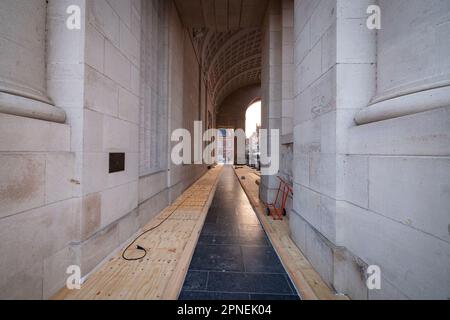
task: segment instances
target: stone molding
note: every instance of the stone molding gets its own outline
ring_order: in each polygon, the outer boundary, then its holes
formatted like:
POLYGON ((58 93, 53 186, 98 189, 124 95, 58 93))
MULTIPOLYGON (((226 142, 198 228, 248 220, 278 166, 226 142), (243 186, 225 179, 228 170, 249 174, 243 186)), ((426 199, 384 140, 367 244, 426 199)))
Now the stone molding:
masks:
POLYGON ((426 90, 414 90, 410 93, 401 93, 391 98, 374 103, 358 112, 355 118, 356 125, 362 125, 371 123, 395 118, 423 112, 443 107, 450 106, 450 85, 448 85, 439 86, 426 90))
POLYGON ((13 115, 60 123, 64 123, 66 120, 66 114, 64 110, 44 102, 11 94, 0 92, 0 113, 3 113, 13 115))

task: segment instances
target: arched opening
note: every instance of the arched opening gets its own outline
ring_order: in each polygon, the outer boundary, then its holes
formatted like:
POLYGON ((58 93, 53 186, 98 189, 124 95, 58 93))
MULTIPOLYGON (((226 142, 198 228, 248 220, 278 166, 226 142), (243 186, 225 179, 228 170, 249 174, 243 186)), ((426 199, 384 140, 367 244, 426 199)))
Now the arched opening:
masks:
POLYGON ((261 100, 259 99, 253 101, 247 109, 245 117, 245 129, 247 141, 247 164, 260 170, 260 164, 259 157, 260 159, 259 148, 259 130, 261 126, 261 100))
POLYGON ((217 162, 220 164, 230 164, 230 165, 234 164, 234 154, 235 150, 234 145, 234 129, 226 128, 218 128, 217 152, 217 162))
POLYGON ((246 121, 245 126, 245 130, 247 138, 251 138, 252 134, 257 133, 257 129, 261 126, 261 100, 258 99, 250 104, 246 111, 245 120, 246 121))

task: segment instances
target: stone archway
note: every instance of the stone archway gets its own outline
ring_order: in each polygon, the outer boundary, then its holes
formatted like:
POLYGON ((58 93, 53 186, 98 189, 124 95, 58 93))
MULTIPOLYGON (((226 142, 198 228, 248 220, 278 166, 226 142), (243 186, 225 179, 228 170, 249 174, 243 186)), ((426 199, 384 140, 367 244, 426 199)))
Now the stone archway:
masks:
POLYGON ((257 85, 252 85, 244 87, 235 91, 226 97, 220 105, 218 106, 217 111, 216 119, 218 128, 220 127, 236 129, 245 129, 245 115, 248 107, 254 102, 261 99, 261 88, 259 84, 257 85))
MULTIPOLYGON (((216 117, 216 127, 218 128, 241 129, 245 131, 246 116, 246 112, 249 106, 254 102, 261 99, 261 86, 259 85, 252 85, 241 88, 228 95, 218 107, 216 117)), ((235 153, 234 157, 236 163, 237 157, 236 150, 236 139, 235 142, 235 153)))

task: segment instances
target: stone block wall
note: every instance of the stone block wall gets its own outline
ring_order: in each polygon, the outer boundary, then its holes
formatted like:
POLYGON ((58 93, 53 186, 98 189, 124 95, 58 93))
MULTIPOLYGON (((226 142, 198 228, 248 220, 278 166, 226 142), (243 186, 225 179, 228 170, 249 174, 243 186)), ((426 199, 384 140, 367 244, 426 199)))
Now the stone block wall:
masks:
MULTIPOLYGON (((402 56, 402 47, 389 41, 389 35, 407 32, 402 27, 405 20, 415 16, 419 27, 412 29, 421 32, 421 26, 434 25, 437 18, 441 30, 444 17, 438 18, 432 12, 448 12, 439 1, 427 5, 426 16, 421 16, 423 2, 399 1, 379 2, 384 18, 394 13, 392 6, 407 6, 408 10, 389 20, 381 31, 369 30, 366 26, 368 1, 304 0, 295 2, 295 62, 296 68, 294 118, 294 208, 290 223, 293 238, 327 283, 338 291, 356 299, 449 298, 450 248, 448 237, 448 184, 449 146, 448 104, 436 105, 431 94, 427 96, 429 106, 438 106, 431 110, 397 115, 395 111, 374 121, 358 125, 354 119, 378 100, 376 95, 377 81, 392 81, 376 77, 381 73, 385 76, 385 63, 376 52, 387 43, 396 57, 402 56), (382 273, 381 290, 368 290, 365 284, 368 265, 379 265, 382 273)), ((405 96, 391 105, 402 109, 415 108, 415 101, 423 101, 405 96)), ((418 71, 408 78, 415 84, 423 74, 418 71)), ((378 112, 388 109, 383 104, 378 112)), ((405 34, 401 39, 409 39, 410 35, 405 34)), ((439 38, 440 31, 434 34, 439 38)), ((441 72, 435 69, 439 77, 441 72)))
POLYGON ((137 219, 135 212, 138 206, 139 112, 140 80, 139 76, 140 64, 140 25, 141 3, 137 1, 87 0, 85 11, 84 73, 83 83, 82 140, 80 153, 81 173, 81 187, 80 232, 78 242, 74 245, 79 251, 83 277, 87 275, 118 246, 136 232, 137 228, 126 229, 129 225, 124 219, 137 219), (120 152, 125 153, 125 171, 109 174, 109 153, 120 152))
MULTIPOLYGON (((206 100, 202 98, 205 93, 205 88, 199 65, 199 60, 192 41, 192 35, 184 28, 177 11, 172 3, 169 13, 169 63, 170 67, 169 72, 169 134, 175 130, 181 128, 187 129, 191 134, 192 142, 194 138, 194 121, 205 121, 203 111, 209 108, 206 100)), ((168 179, 169 197, 170 201, 174 200, 188 187, 205 172, 207 166, 201 165, 174 165, 169 159, 169 172, 168 179)), ((171 149, 177 142, 170 142, 169 154, 171 149)), ((192 161, 194 161, 194 155, 192 151, 192 161)))
MULTIPOLYGON (((268 141, 270 141, 270 130, 278 130, 281 137, 282 113, 282 31, 282 9, 281 2, 276 0, 270 0, 263 25, 262 60, 261 90, 262 94, 261 109, 261 124, 263 128, 268 130, 268 141)), ((261 177, 260 196, 265 202, 273 203, 278 187, 278 180, 275 175, 269 176, 266 175, 261 177)), ((268 145, 269 154, 271 154, 271 147, 269 142, 268 145)), ((280 153, 278 158, 281 159, 280 153)), ((265 165, 261 164, 262 168, 265 165)))
MULTIPOLYGON (((82 276, 86 277, 107 258, 116 251, 164 208, 205 172, 206 166, 172 166, 168 156, 166 170, 141 176, 139 169, 140 149, 139 144, 140 106, 143 95, 141 74, 142 20, 142 4, 140 0, 51 0, 41 8, 46 14, 45 57, 47 68, 44 76, 41 69, 36 76, 43 77, 49 105, 45 108, 65 114, 65 124, 0 113, 0 236, 3 244, 0 248, 3 257, 0 263, 0 298, 48 299, 65 285, 68 265, 81 266, 82 276), (71 30, 66 27, 68 5, 78 5, 81 10, 81 30, 71 30), (125 152, 125 171, 109 174, 109 153, 125 152)), ((153 85, 167 101, 167 125, 161 135, 167 138, 167 149, 170 150, 170 134, 173 129, 185 127, 192 130, 194 120, 204 119, 207 108, 214 115, 211 103, 198 97, 207 95, 198 88, 201 84, 198 65, 189 34, 182 24, 173 3, 159 0, 167 7, 168 58, 166 82, 153 85)), ((147 18, 156 23, 154 17, 160 14, 156 0, 145 3, 155 8, 147 18)), ((22 14, 19 0, 16 14, 22 14)))
POLYGON ((48 297, 59 285, 58 280, 65 271, 56 270, 55 266, 73 254, 69 244, 77 238, 77 203, 73 197, 77 185, 73 180, 75 168, 75 156, 70 147, 70 126, 38 120, 9 115, 0 114, 0 237, 1 241, 0 252, 2 256, 0 263, 0 299, 27 299, 48 297))
MULTIPOLYGON (((69 120, 64 124, 55 122, 50 110, 55 110, 64 115, 58 122, 66 118, 62 109, 66 109, 67 119, 73 114, 81 115, 71 111, 82 107, 82 87, 83 69, 80 63, 83 58, 82 42, 85 36, 81 33, 68 33, 64 27, 65 19, 65 9, 63 1, 46 3, 41 1, 5 1, 2 20, 9 27, 3 31, 13 30, 18 41, 33 37, 27 52, 36 55, 36 60, 26 55, 1 56, 5 64, 13 57, 22 67, 14 71, 22 84, 31 81, 31 89, 39 88, 40 94, 17 94, 17 109, 39 107, 35 112, 15 115, 0 113, 0 235, 2 243, 0 249, 2 257, 0 264, 0 297, 4 299, 46 299, 60 289, 65 280, 66 265, 75 264, 78 256, 71 244, 78 240, 80 200, 78 196, 81 192, 77 150, 80 134, 74 134, 75 121, 69 120), (29 6, 33 6, 34 19, 30 19, 29 6), (42 109, 37 101, 44 101, 48 107, 42 109), (52 46, 55 40, 63 42, 57 48, 52 46), (20 24, 18 28, 8 29, 16 24, 20 24), (40 64, 36 70, 34 63, 40 64), (47 118, 53 121, 40 120, 47 118)), ((5 43, 7 50, 1 53, 17 52, 17 48, 5 43)), ((8 102, 2 91, 0 104, 4 107, 8 102)), ((72 1, 71 4, 77 4, 84 9, 84 1, 72 1)), ((3 68, 1 78, 9 75, 3 68)))
POLYGON ((382 290, 369 290, 368 298, 448 299, 450 295, 450 253, 449 222, 450 144, 449 108, 450 100, 448 66, 448 59, 442 58, 448 32, 450 27, 449 21, 450 3, 438 1, 426 2, 397 0, 393 1, 378 1, 383 19, 382 29, 375 33, 363 28, 366 17, 363 13, 369 4, 362 1, 360 6, 340 4, 342 15, 339 20, 338 39, 351 39, 362 48, 357 51, 339 44, 337 53, 338 61, 348 62, 345 68, 338 69, 338 80, 342 78, 338 93, 338 100, 343 108, 351 109, 344 118, 356 115, 359 125, 338 125, 338 144, 345 155, 343 174, 343 199, 338 206, 337 241, 366 262, 380 266, 382 273, 382 290), (359 116, 369 110, 378 116, 363 122, 365 116, 359 116), (344 98, 349 92, 353 93, 353 101, 344 98), (343 227, 350 224, 353 228, 343 227), (411 26, 406 31, 405 25, 411 26))

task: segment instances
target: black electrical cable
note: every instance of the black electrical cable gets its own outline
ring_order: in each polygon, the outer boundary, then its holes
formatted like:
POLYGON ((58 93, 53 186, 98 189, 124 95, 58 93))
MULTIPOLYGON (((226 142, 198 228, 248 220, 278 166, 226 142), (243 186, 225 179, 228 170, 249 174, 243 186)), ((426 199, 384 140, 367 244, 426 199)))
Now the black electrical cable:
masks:
POLYGON ((140 260, 146 257, 147 253, 147 250, 141 246, 137 245, 136 244, 136 249, 140 251, 143 251, 143 255, 137 258, 128 258, 125 256, 126 252, 130 249, 132 245, 136 243, 141 237, 150 232, 158 228, 172 216, 176 210, 180 208, 187 199, 185 199, 182 203, 177 206, 170 214, 159 223, 155 226, 143 232, 139 235, 126 247, 122 253, 122 258, 127 261, 135 261, 140 260))

